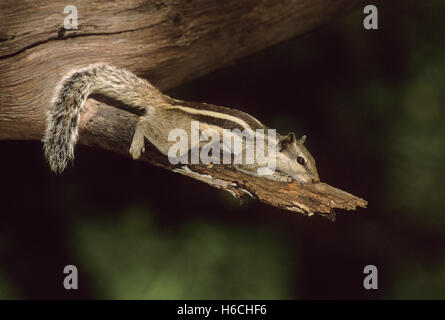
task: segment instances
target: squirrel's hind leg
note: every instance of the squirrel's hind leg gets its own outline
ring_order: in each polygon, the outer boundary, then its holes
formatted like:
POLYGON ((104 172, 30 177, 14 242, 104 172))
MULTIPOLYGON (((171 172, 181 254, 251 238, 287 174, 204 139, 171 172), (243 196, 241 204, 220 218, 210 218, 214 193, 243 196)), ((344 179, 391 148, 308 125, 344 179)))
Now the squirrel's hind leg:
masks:
POLYGON ((135 129, 132 142, 129 151, 129 152, 134 160, 139 159, 141 155, 145 152, 145 143, 144 139, 145 135, 144 121, 143 117, 140 117, 135 129))

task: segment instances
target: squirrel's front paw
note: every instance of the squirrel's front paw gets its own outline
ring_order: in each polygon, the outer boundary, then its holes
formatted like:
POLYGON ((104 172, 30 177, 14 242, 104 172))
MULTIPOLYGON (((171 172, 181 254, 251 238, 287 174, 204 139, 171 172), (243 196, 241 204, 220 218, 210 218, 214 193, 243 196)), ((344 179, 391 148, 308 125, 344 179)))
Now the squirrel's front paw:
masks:
POLYGON ((274 175, 270 176, 270 179, 273 180, 280 182, 286 183, 290 183, 294 181, 295 180, 291 177, 287 175, 279 173, 275 173, 274 175))
POLYGON ((280 172, 276 172, 270 176, 269 175, 270 179, 280 182, 286 183, 290 183, 294 181, 294 177, 293 179, 292 177, 287 175, 280 172))
POLYGON ((288 176, 283 176, 282 179, 283 179, 282 182, 290 183, 294 181, 294 179, 292 177, 288 176))

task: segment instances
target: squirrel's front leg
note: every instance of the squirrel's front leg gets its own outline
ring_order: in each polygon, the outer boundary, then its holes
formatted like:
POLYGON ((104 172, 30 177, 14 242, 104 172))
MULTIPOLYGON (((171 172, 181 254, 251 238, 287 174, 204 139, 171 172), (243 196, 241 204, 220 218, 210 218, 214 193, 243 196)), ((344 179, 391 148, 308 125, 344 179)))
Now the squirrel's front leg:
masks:
POLYGON ((237 170, 241 172, 252 176, 264 178, 271 180, 280 182, 289 183, 295 180, 291 177, 280 172, 270 170, 270 174, 259 175, 257 169, 258 171, 258 167, 255 165, 249 165, 235 164, 234 167, 237 170))

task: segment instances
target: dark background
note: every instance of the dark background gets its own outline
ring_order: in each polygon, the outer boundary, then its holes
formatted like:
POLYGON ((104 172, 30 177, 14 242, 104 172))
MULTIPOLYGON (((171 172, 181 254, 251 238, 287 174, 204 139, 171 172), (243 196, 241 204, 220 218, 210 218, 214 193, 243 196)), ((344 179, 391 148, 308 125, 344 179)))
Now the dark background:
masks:
POLYGON ((445 219, 443 195, 445 152, 444 104, 445 62, 444 2, 437 1, 374 1, 379 10, 379 30, 364 31, 362 7, 320 29, 241 60, 228 67, 169 91, 169 95, 182 99, 236 107, 253 115, 281 133, 293 131, 299 136, 308 134, 307 145, 316 159, 321 180, 369 200, 369 207, 355 212, 339 211, 335 224, 319 216, 309 218, 251 201, 242 206, 230 195, 183 176, 111 153, 82 146, 77 147, 75 165, 59 176, 51 174, 43 158, 41 142, 1 141, 0 180, 0 298, 28 298, 243 299, 323 299, 327 298, 382 299, 410 299, 445 298, 445 219), (79 273, 79 291, 63 289, 63 267, 69 264, 77 266, 79 273), (363 287, 363 267, 369 264, 376 265, 379 272, 379 289, 367 291, 363 287))

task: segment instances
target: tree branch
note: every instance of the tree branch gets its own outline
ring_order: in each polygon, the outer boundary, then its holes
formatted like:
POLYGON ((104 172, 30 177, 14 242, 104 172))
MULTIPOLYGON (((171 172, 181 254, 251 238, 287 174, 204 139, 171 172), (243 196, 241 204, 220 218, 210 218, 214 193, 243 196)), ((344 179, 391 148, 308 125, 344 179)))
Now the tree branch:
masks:
MULTIPOLYGON (((335 219, 334 208, 353 210, 358 206, 366 207, 367 201, 324 183, 310 184, 302 184, 295 182, 289 184, 273 181, 244 174, 225 165, 191 165, 175 166, 169 163, 167 157, 159 152, 154 146, 150 145, 142 156, 141 160, 193 178, 202 181, 219 189, 226 190, 239 199, 250 197, 260 201, 286 210, 298 212, 309 215, 316 213, 335 219)), ((128 150, 131 143, 132 137, 137 120, 137 116, 92 99, 89 99, 81 117, 80 126, 80 143, 101 148, 129 156, 128 150)))
MULTIPOLYGON (((145 78, 162 89, 170 88, 228 64, 239 58, 311 30, 345 12, 359 1, 355 0, 238 0, 216 1, 202 0, 180 1, 145 1, 141 0, 80 2, 77 6, 79 29, 66 31, 63 27, 65 0, 28 1, 2 1, 0 7, 0 139, 42 139, 45 125, 45 115, 56 86, 68 71, 98 62, 107 63, 128 69, 145 78)), ((329 213, 332 208, 353 209, 357 206, 366 206, 366 201, 322 183, 312 186, 301 186, 296 183, 286 185, 252 177, 231 170, 224 166, 204 166, 174 167, 152 147, 144 156, 143 160, 192 177, 231 192, 237 197, 252 196, 259 200, 281 208, 312 214, 316 212, 329 213)), ((89 98, 81 122, 80 142, 127 155, 136 118, 132 115, 89 98)))

